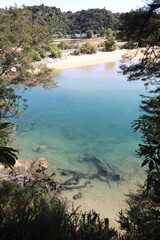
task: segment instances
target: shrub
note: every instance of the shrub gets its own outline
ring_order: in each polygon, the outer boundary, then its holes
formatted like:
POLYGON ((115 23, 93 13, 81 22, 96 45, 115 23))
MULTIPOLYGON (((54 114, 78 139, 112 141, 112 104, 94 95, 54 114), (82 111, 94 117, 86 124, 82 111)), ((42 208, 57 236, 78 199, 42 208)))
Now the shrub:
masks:
POLYGON ((104 43, 104 51, 115 51, 117 48, 117 46, 114 40, 113 39, 111 40, 106 40, 104 43))
POLYGON ((104 240, 113 240, 117 239, 117 232, 113 229, 109 227, 108 223, 108 219, 100 220, 99 215, 93 211, 88 213, 81 214, 81 213, 78 214, 76 210, 71 213, 68 213, 66 204, 61 202, 55 195, 51 197, 49 193, 43 188, 39 186, 36 182, 32 185, 28 185, 23 188, 16 184, 6 183, 8 182, 2 182, 0 185, 0 222, 1 220, 0 229, 0 233, 1 239, 6 240, 32 240, 30 239, 39 240, 83 240, 88 240, 86 239, 95 240, 99 239, 104 240))
POLYGON ((61 41, 59 45, 58 43, 58 48, 62 50, 70 49, 71 47, 69 43, 62 41, 62 43, 61 41))
POLYGON ((46 45, 44 48, 45 50, 50 52, 51 53, 51 57, 53 57, 57 58, 62 56, 62 52, 59 50, 57 46, 53 45, 52 46, 50 45, 46 45))
POLYGON ((87 41, 87 42, 82 45, 80 49, 80 52, 83 53, 89 54, 96 53, 97 52, 97 48, 87 41))
POLYGON ((98 47, 105 47, 105 42, 102 42, 98 44, 98 47))
POLYGON ((51 57, 53 57, 57 58, 62 56, 62 52, 55 46, 52 46, 51 51, 50 49, 51 55, 51 57))

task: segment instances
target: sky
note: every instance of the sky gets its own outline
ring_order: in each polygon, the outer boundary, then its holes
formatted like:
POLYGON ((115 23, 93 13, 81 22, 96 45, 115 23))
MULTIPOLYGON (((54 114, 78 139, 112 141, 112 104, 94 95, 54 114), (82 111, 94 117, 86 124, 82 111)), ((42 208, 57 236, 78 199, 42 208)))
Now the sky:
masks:
POLYGON ((69 11, 69 10, 73 12, 78 11, 83 9, 96 8, 105 8, 113 12, 126 12, 131 10, 132 9, 136 9, 145 5, 145 0, 0 0, 0 8, 8 7, 9 6, 13 6, 15 3, 19 6, 26 5, 32 6, 33 5, 39 5, 43 4, 47 6, 54 6, 61 9, 63 11, 69 11))

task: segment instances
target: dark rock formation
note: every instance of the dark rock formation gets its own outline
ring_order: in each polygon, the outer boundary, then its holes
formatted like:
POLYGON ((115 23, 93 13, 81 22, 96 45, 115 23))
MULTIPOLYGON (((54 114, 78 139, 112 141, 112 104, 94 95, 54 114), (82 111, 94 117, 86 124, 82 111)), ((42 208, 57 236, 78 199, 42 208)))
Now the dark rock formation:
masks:
POLYGON ((79 194, 74 195, 73 198, 75 200, 80 199, 78 198, 82 198, 82 193, 80 192, 77 193, 79 194))

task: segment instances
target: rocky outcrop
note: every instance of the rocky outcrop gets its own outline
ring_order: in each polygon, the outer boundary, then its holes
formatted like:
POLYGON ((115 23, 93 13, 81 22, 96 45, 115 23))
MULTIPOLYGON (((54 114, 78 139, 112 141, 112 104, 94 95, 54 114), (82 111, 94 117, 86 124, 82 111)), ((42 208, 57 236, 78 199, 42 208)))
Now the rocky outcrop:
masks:
POLYGON ((40 172, 41 172, 47 169, 49 165, 49 163, 48 158, 44 157, 41 157, 37 159, 33 164, 33 166, 32 166, 35 171, 40 172))
POLYGON ((14 167, 17 168, 22 168, 27 169, 31 168, 32 162, 31 160, 18 159, 16 162, 14 167))
POLYGON ((25 186, 29 184, 37 184, 38 186, 42 186, 48 191, 54 193, 59 192, 57 193, 61 192, 62 188, 62 187, 61 183, 57 182, 55 179, 56 174, 54 173, 53 172, 50 176, 44 171, 48 168, 49 164, 48 158, 44 157, 39 157, 41 158, 37 159, 33 164, 31 160, 17 160, 15 165, 12 169, 8 167, 4 167, 3 165, 0 165, 0 180, 3 181, 7 181, 20 184, 21 186, 25 186))

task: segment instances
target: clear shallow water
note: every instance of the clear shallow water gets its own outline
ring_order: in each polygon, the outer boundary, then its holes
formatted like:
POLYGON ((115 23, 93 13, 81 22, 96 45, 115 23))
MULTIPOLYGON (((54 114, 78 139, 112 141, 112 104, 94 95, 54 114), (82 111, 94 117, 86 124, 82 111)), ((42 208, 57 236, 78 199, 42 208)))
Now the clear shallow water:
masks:
POLYGON ((122 75, 117 73, 118 67, 118 63, 109 63, 94 66, 79 68, 68 69, 61 72, 54 79, 58 84, 59 87, 50 91, 39 88, 33 88, 28 91, 23 92, 23 89, 18 89, 16 92, 22 94, 24 98, 28 99, 29 108, 24 113, 21 119, 14 120, 19 126, 19 130, 16 134, 21 151, 20 158, 36 160, 39 156, 45 156, 49 158, 50 164, 50 172, 59 168, 73 169, 89 173, 96 172, 95 167, 90 163, 81 163, 77 162, 78 157, 86 153, 100 156, 103 160, 108 162, 116 171, 127 178, 131 178, 141 172, 140 166, 141 162, 136 156, 135 151, 140 140, 140 135, 131 129, 131 122, 139 117, 139 111, 138 107, 140 103, 140 99, 139 94, 144 93, 144 86, 140 81, 132 82, 127 82, 126 78, 122 75), (27 125, 32 122, 36 123, 33 131, 25 132, 20 130, 27 129, 27 125), (43 153, 38 153, 33 150, 40 145, 45 145, 46 149, 43 153))

